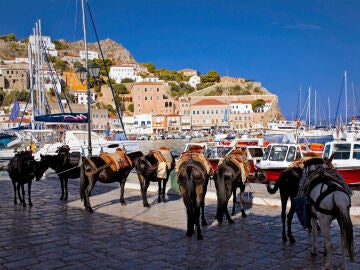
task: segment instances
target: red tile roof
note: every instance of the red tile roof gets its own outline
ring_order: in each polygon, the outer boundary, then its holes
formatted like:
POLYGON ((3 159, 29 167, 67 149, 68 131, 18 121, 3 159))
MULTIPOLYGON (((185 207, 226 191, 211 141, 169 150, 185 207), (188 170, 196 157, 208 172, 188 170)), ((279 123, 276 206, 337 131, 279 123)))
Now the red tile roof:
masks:
POLYGON ((223 102, 216 99, 203 99, 193 104, 193 106, 201 106, 218 105, 225 105, 227 104, 223 102))

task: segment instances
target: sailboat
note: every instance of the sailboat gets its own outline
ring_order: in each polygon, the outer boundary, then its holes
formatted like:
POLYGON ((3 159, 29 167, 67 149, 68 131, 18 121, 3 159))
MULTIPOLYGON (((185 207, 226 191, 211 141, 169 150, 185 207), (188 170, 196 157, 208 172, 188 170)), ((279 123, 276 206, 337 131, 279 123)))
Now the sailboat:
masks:
POLYGON ((311 88, 308 89, 307 108, 307 112, 308 124, 304 125, 303 129, 299 130, 299 139, 316 139, 320 141, 328 141, 333 140, 333 131, 332 129, 325 126, 319 125, 317 123, 317 100, 316 102, 317 97, 316 90, 314 93, 314 121, 315 121, 314 125, 312 125, 311 120, 311 108, 310 104, 311 104, 310 100, 311 96, 311 88))
POLYGON ((33 119, 38 123, 40 122, 55 123, 69 126, 70 123, 83 124, 87 124, 87 130, 79 129, 73 129, 67 128, 63 133, 61 142, 47 144, 35 154, 35 158, 39 158, 41 154, 55 154, 59 146, 66 143, 70 148, 70 152, 80 152, 84 156, 99 155, 101 152, 114 153, 119 146, 127 152, 140 151, 140 145, 139 141, 128 140, 112 141, 107 140, 102 136, 92 131, 91 119, 92 115, 91 100, 90 85, 88 84, 89 74, 88 53, 86 33, 86 22, 84 0, 82 0, 82 17, 85 51, 85 70, 87 73, 86 81, 88 92, 87 113, 77 114, 72 112, 68 113, 62 111, 62 113, 53 115, 39 115, 33 119))

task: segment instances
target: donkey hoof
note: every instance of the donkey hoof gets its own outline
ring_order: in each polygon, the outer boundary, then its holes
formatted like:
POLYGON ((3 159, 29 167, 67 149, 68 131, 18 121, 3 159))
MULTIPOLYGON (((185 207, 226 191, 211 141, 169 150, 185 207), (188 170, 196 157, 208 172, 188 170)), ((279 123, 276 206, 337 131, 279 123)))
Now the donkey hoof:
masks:
POLYGON ((203 240, 203 236, 201 235, 197 235, 197 240, 203 240))

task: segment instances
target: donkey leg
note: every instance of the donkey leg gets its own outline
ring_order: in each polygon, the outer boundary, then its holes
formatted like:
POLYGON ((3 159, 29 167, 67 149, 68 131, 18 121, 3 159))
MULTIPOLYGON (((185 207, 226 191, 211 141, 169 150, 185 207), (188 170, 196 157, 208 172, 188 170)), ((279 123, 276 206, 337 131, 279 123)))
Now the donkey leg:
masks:
POLYGON ((318 238, 317 221, 315 218, 311 218, 311 222, 313 235, 313 243, 311 251, 311 255, 316 256, 318 252, 318 238))
POLYGON ((162 200, 165 204, 167 202, 166 195, 166 186, 168 179, 163 179, 162 184, 163 184, 162 191, 162 200))
POLYGON ((286 230, 286 207, 288 198, 284 196, 281 196, 281 206, 282 210, 281 211, 282 229, 282 241, 285 242, 287 241, 286 230))
POLYGON ((234 187, 232 191, 233 199, 232 215, 233 216, 236 214, 235 211, 237 199, 236 201, 236 187, 234 187))
POLYGON ((31 199, 31 189, 32 183, 31 179, 28 183, 28 196, 29 206, 33 206, 31 199))
POLYGON ((18 184, 18 188, 19 194, 18 192, 20 200, 22 203, 24 207, 26 207, 25 196, 24 184, 18 184), (21 187, 21 192, 22 196, 20 196, 20 189, 21 187))
POLYGON ((16 183, 16 188, 19 200, 20 203, 24 203, 24 201, 21 195, 21 184, 20 183, 16 183))
POLYGON ((16 183, 13 181, 12 181, 14 193, 14 204, 17 204, 17 196, 16 183))
POLYGON ((319 222, 321 229, 322 227, 322 232, 324 240, 325 247, 326 257, 325 269, 331 269, 332 267, 332 256, 333 258, 332 246, 330 238, 330 224, 331 222, 329 218, 328 217, 326 218, 322 218, 324 219, 319 218, 319 222))
POLYGON ((93 210, 91 206, 89 196, 90 198, 91 192, 96 182, 96 180, 92 176, 88 178, 88 185, 85 191, 85 194, 84 205, 87 211, 88 210, 91 214, 93 211, 93 210))
POLYGON ((138 174, 139 182, 140 182, 140 186, 143 202, 143 206, 146 207, 150 207, 150 206, 147 199, 147 190, 150 184, 150 181, 146 180, 141 174, 138 174))
POLYGON ((158 203, 162 202, 161 201, 162 191, 162 180, 160 179, 158 179, 157 183, 158 181, 158 203))
POLYGON ((201 193, 198 189, 202 189, 202 194, 198 196, 201 196, 200 205, 199 203, 201 210, 201 214, 202 226, 207 226, 208 224, 205 217, 205 196, 207 191, 208 179, 204 182, 206 183, 202 186, 201 185, 195 188, 198 190, 195 192, 199 194, 201 193))
POLYGON ((63 200, 67 200, 68 198, 68 178, 64 178, 64 195, 63 200))
POLYGON ((195 221, 197 232, 197 238, 198 240, 202 240, 203 238, 201 231, 200 222, 200 206, 197 202, 195 209, 195 221))
POLYGON ((60 176, 59 178, 61 186, 61 195, 60 200, 64 200, 64 179, 60 176))
POLYGON ((245 185, 242 185, 240 188, 240 205, 241 209, 242 217, 247 217, 246 212, 245 214, 244 201, 244 195, 245 185))
POLYGON ((294 207, 292 202, 291 201, 291 206, 287 216, 288 233, 287 233, 290 243, 292 243, 296 242, 292 234, 292 221, 295 211, 295 207, 294 207))
MULTIPOLYGON (((194 221, 193 217, 194 213, 193 212, 192 207, 188 206, 186 207, 187 215, 187 230, 186 235, 187 237, 191 237, 194 233, 194 221)), ((186 204, 184 200, 185 206, 186 204)))
POLYGON ((225 215, 229 223, 234 223, 234 222, 229 213, 228 209, 228 205, 226 203, 225 215))
POLYGON ((127 178, 123 179, 120 182, 120 201, 121 205, 126 205, 126 203, 124 197, 124 191, 126 179, 127 178))

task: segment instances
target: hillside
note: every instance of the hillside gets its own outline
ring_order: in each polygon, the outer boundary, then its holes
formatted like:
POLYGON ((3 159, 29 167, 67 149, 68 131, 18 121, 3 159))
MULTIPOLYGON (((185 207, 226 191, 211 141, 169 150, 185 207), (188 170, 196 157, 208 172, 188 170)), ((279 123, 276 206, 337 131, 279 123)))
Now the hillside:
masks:
MULTIPOLYGON (((115 64, 132 63, 137 63, 137 62, 131 53, 125 48, 120 44, 110 39, 105 40, 99 41, 105 58, 111 59, 115 64)), ((17 57, 27 57, 28 53, 27 44, 13 41, 5 41, 0 39, 0 59, 5 60, 11 60, 17 57)), ((79 56, 79 52, 84 49, 84 41, 71 42, 64 40, 56 40, 58 50, 58 54, 60 58, 67 55, 79 56)), ((97 43, 88 43, 88 49, 94 51, 98 52, 100 58, 100 51, 97 43)))

